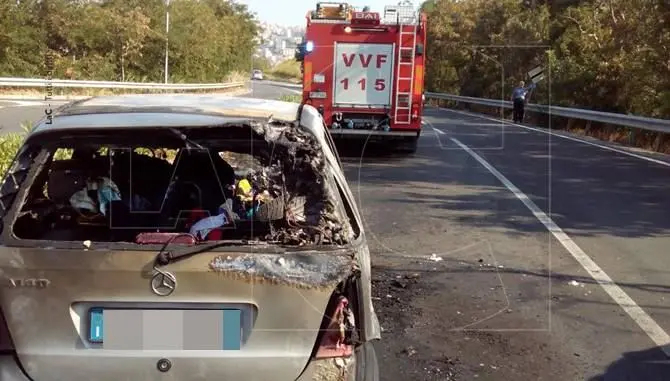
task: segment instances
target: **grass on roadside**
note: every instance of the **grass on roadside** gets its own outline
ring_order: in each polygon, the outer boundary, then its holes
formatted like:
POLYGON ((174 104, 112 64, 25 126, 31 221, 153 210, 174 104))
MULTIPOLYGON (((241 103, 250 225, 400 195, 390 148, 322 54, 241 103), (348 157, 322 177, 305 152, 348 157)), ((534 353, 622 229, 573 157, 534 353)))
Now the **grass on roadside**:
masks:
POLYGON ((18 150, 21 146, 25 138, 24 134, 18 133, 11 133, 0 136, 0 172, 3 178, 10 165, 16 154, 18 150))
POLYGON ((295 82, 297 83, 301 81, 302 75, 300 65, 300 63, 294 59, 289 59, 281 62, 271 70, 266 73, 266 77, 271 80, 295 82))

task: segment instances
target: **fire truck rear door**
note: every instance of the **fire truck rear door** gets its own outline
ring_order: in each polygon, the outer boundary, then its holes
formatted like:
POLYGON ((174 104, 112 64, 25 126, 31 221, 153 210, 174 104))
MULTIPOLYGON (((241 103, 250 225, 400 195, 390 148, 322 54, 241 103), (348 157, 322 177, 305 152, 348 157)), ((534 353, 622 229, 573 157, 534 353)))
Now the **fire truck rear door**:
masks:
POLYGON ((385 108, 390 107, 392 101, 394 54, 395 44, 351 43, 336 43, 335 47, 334 100, 334 106, 361 106, 385 108))

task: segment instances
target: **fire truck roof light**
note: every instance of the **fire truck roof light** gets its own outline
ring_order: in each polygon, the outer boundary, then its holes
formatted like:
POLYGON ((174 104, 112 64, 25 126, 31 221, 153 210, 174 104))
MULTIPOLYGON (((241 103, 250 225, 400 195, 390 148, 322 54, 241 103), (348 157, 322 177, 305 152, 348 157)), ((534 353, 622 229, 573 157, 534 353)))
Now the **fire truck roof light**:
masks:
POLYGON ((352 23, 361 24, 369 24, 378 25, 381 19, 379 13, 375 12, 363 11, 365 12, 353 12, 351 20, 352 23))

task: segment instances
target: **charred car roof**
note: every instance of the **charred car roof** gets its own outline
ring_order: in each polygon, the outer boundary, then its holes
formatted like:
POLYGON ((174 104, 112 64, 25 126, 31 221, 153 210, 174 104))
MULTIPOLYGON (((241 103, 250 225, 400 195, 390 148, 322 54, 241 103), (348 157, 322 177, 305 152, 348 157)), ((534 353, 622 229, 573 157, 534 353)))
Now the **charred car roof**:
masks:
POLYGON ((31 134, 35 134, 46 131, 80 128, 88 129, 122 127, 126 128, 194 126, 223 124, 236 120, 246 120, 253 119, 266 120, 270 118, 281 121, 292 122, 298 120, 300 104, 279 101, 228 96, 224 94, 138 94, 136 95, 104 96, 90 98, 68 104, 55 111, 49 119, 45 118, 38 122, 31 134))

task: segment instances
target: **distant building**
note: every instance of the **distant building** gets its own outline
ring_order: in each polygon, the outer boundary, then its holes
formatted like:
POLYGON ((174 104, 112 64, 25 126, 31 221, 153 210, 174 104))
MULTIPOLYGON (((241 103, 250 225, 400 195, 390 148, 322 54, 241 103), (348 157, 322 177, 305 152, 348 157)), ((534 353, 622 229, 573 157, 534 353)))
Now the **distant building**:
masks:
POLYGON ((283 56, 286 57, 290 57, 294 56, 295 52, 297 46, 293 44, 286 44, 285 48, 283 50, 283 56))
POLYGON ((261 22, 260 25, 262 29, 261 34, 262 38, 257 50, 257 55, 265 58, 271 62, 276 63, 293 57, 298 43, 302 42, 305 31, 305 26, 295 26, 289 27, 261 22))

